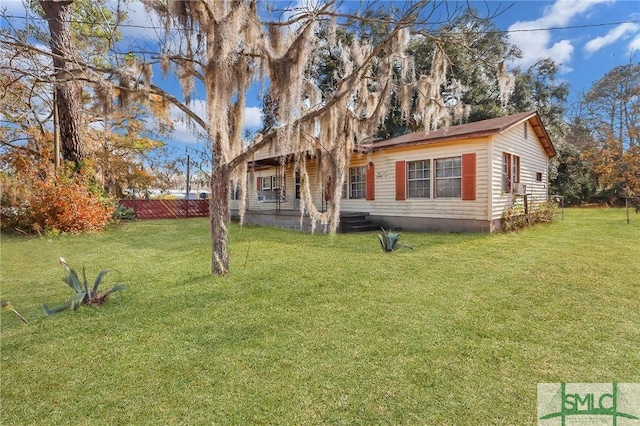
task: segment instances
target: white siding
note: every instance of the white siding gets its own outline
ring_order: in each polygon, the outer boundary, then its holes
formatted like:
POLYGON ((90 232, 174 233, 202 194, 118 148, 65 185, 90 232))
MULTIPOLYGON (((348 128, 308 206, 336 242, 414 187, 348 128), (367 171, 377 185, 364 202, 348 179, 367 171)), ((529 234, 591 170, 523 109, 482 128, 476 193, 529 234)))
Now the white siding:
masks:
POLYGON ((275 147, 271 146, 272 145, 267 145, 255 152, 253 155, 252 161, 256 161, 261 160, 274 158, 282 155, 286 155, 292 153, 287 147, 284 151, 280 150, 276 152, 275 147))
POLYGON ((492 219, 500 219, 505 209, 515 203, 523 203, 523 197, 502 191, 502 171, 503 153, 509 153, 520 157, 520 182, 526 186, 526 192, 529 196, 529 200, 535 204, 548 200, 548 157, 535 133, 529 124, 525 122, 517 125, 502 134, 493 136, 492 157, 492 185, 493 189, 492 214, 492 219), (537 181, 536 177, 537 173, 541 173, 542 177, 541 181, 537 181), (524 129, 525 124, 527 128, 527 137, 525 140, 524 129))
MULTIPOLYGON (((349 199, 349 172, 348 169, 345 175, 345 180, 347 184, 347 192, 346 197, 343 197, 340 202, 340 210, 344 212, 370 212, 373 201, 368 201, 364 198, 360 199, 349 199)), ((354 153, 349 164, 349 168, 358 167, 364 167, 371 161, 375 162, 374 157, 366 154, 354 153)), ((377 174, 378 172, 378 167, 376 163, 375 168, 377 174)), ((376 186, 376 200, 378 195, 376 186)))
MULTIPOLYGON (((507 207, 515 203, 522 203, 524 197, 502 192, 502 169, 503 153, 520 156, 520 183, 526 185, 528 198, 534 205, 548 199, 548 157, 535 133, 527 121, 516 125, 502 134, 481 138, 384 150, 371 154, 353 154, 349 167, 365 166, 370 162, 375 166, 375 200, 342 198, 340 205, 342 212, 367 212, 373 216, 463 220, 491 222, 499 220, 507 207), (476 200, 436 198, 432 177, 430 199, 408 198, 404 200, 396 200, 395 169, 397 161, 415 161, 457 157, 472 153, 476 154, 476 200), (541 180, 537 181, 537 174, 541 174, 541 180), (526 138, 523 126, 527 126, 526 138)), ((276 202, 259 202, 256 190, 256 177, 276 176, 276 167, 249 173, 247 210, 275 211, 276 202)), ((293 165, 289 164, 285 169, 287 199, 279 205, 282 210, 297 210, 299 206, 295 199, 295 178, 293 165)), ((317 183, 317 167, 314 160, 310 160, 307 166, 313 198, 317 209, 322 210, 324 193, 317 183)), ((255 160, 274 156, 265 149, 253 156, 255 160)), ((231 208, 238 208, 238 201, 231 201, 231 208)), ((432 160, 431 168, 434 175, 434 164, 432 160)))
POLYGON ((487 220, 488 210, 489 188, 487 184, 488 166, 488 139, 476 139, 462 142, 437 145, 426 145, 417 147, 379 151, 368 158, 352 161, 352 166, 365 165, 369 160, 375 164, 375 200, 371 201, 361 200, 342 200, 341 205, 341 211, 357 211, 368 212, 372 215, 429 218, 487 220), (408 198, 399 202, 395 198, 395 161, 405 161, 432 160, 451 157, 456 157, 469 153, 476 153, 476 200, 446 199, 434 198, 433 179, 431 192, 432 198, 426 199, 415 199, 408 198))

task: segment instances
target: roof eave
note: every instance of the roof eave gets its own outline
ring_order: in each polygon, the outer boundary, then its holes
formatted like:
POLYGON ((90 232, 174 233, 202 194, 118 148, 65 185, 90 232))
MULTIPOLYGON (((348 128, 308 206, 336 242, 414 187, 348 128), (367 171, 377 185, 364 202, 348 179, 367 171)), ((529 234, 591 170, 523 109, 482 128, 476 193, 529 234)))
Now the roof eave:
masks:
POLYGON ((478 139, 487 137, 498 133, 497 131, 489 130, 490 131, 485 131, 447 136, 443 136, 438 138, 433 138, 429 139, 428 137, 413 140, 398 144, 375 146, 375 144, 371 147, 371 151, 374 152, 382 151, 391 149, 404 148, 424 145, 428 145, 458 141, 462 142, 471 139, 478 139))
POLYGON ((549 136, 545 128, 542 123, 540 118, 538 114, 536 113, 535 117, 530 120, 530 123, 534 131, 538 137, 545 151, 550 158, 556 157, 557 153, 549 136))

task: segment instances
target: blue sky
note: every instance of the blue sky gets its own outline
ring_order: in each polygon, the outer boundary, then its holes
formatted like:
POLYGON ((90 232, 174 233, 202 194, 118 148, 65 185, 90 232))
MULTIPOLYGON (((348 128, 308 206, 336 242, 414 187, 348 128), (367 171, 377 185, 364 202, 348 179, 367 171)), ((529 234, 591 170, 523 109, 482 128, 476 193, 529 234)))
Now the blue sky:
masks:
POLYGON ((640 3, 636 0, 561 0, 557 1, 526 1, 502 2, 506 6, 511 6, 495 20, 501 30, 509 31, 509 40, 523 50, 523 58, 516 64, 525 69, 542 57, 550 57, 561 65, 559 77, 570 83, 573 98, 580 92, 588 90, 592 84, 614 67, 627 63, 640 61, 640 3))
MULTIPOLYGON (((491 13, 497 10, 503 11, 493 19, 499 29, 507 31, 511 42, 521 47, 523 58, 510 66, 519 66, 525 69, 541 58, 550 57, 561 65, 559 78, 569 83, 571 90, 571 100, 576 100, 580 92, 588 90, 592 84, 613 68, 631 61, 635 63, 640 62, 640 2, 636 0, 558 0, 554 1, 474 1, 468 2, 481 13, 491 13)), ((194 137, 176 110, 176 130, 172 138, 178 145, 194 141, 194 137)), ((256 94, 248 97, 247 125, 255 127, 260 125, 260 102, 256 94)), ((143 26, 149 25, 149 21, 138 2, 130 2, 130 23, 143 26)), ((0 11, 6 7, 9 15, 26 16, 20 0, 0 0, 0 11)), ((134 28, 125 31, 126 37, 156 38, 155 32, 134 28)), ((197 93, 192 107, 204 116, 204 93, 197 93)), ((342 6, 350 9, 362 7, 360 0, 350 0, 342 6)), ((165 84, 177 86, 169 80, 165 84)), ((303 3, 310 0, 296 0, 303 3)), ((176 86, 176 94, 180 93, 176 86)))

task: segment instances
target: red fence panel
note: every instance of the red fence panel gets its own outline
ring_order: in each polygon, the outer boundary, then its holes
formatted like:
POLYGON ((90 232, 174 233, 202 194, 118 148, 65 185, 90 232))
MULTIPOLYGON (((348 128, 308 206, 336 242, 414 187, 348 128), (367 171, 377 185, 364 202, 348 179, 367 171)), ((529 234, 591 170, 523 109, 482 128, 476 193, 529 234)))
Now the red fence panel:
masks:
POLYGON ((136 219, 169 219, 193 217, 205 217, 209 215, 209 200, 182 200, 160 199, 153 200, 139 199, 134 200, 129 199, 119 201, 120 205, 134 210, 136 219))

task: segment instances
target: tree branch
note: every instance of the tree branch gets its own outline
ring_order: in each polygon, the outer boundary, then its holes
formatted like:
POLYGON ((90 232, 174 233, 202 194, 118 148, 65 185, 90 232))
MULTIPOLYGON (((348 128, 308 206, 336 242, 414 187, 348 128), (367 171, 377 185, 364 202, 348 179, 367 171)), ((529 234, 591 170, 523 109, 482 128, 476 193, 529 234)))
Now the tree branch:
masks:
MULTIPOLYGON (((344 88, 349 87, 351 82, 360 77, 365 70, 371 63, 373 59, 377 57, 396 35, 401 30, 409 26, 414 18, 409 13, 399 20, 394 28, 376 48, 372 50, 365 60, 349 75, 345 77, 337 84, 338 88, 327 102, 319 108, 308 112, 287 126, 296 127, 307 122, 311 121, 325 113, 346 97, 350 95, 350 91, 344 88)), ((231 170, 236 168, 259 150, 272 142, 280 128, 270 130, 265 134, 259 135, 257 139, 247 147, 247 149, 231 160, 226 166, 231 170)))

